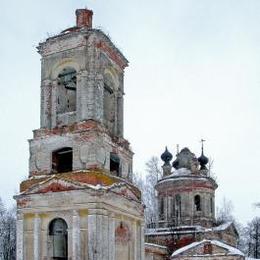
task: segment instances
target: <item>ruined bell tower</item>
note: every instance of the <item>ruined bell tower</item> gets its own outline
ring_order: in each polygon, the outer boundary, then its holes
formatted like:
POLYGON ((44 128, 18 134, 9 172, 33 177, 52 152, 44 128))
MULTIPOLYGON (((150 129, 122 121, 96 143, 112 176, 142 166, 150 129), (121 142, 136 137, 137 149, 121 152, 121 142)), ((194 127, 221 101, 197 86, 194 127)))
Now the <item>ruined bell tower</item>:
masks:
POLYGON ((17 259, 85 259, 94 260, 144 259, 143 213, 140 192, 132 183, 132 152, 128 142, 124 137, 123 101, 124 97, 124 70, 128 65, 128 61, 107 36, 100 30, 92 28, 92 21, 93 11, 86 9, 77 9, 76 14, 76 26, 69 28, 39 44, 38 51, 41 56, 41 124, 39 129, 33 131, 33 139, 29 140, 30 154, 28 179, 20 183, 20 192, 15 198, 17 202, 17 259))

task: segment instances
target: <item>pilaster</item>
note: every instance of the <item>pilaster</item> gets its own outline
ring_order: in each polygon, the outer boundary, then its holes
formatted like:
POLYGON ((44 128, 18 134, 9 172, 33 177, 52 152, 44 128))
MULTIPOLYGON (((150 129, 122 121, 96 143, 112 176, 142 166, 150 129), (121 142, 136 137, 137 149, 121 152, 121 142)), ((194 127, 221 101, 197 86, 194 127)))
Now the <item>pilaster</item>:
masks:
POLYGON ((80 245, 81 247, 80 238, 80 218, 79 214, 77 210, 73 210, 72 217, 72 260, 80 260, 80 245))
POLYGON ((114 215, 110 215, 112 216, 109 216, 109 245, 108 250, 109 248, 108 260, 114 260, 115 258, 115 219, 114 215))
POLYGON ((109 236, 109 232, 107 211, 106 210, 98 209, 91 209, 90 211, 89 209, 88 222, 88 242, 89 260, 102 260, 106 259, 109 254, 109 239, 111 239, 109 236))
POLYGON ((39 260, 40 258, 40 243, 41 227, 41 220, 39 214, 35 214, 34 221, 33 233, 34 235, 34 246, 33 248, 34 260, 39 260))
POLYGON ((57 115, 56 107, 57 97, 57 80, 53 80, 52 82, 51 99, 51 128, 52 128, 56 127, 57 115))
POLYGON ((16 256, 17 260, 23 260, 24 258, 24 250, 25 244, 23 243, 24 241, 24 220, 23 216, 24 217, 22 213, 17 213, 16 228, 16 256))

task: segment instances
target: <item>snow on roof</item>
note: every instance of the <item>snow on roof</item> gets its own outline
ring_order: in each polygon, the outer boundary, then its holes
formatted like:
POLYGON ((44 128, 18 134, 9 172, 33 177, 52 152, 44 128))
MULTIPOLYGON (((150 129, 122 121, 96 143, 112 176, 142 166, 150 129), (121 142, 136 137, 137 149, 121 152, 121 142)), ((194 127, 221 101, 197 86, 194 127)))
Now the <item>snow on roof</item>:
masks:
POLYGON ((165 246, 160 245, 152 243, 145 243, 145 246, 152 247, 161 248, 162 249, 166 249, 167 251, 167 247, 165 246))
POLYGON ((172 255, 172 257, 180 254, 188 250, 204 243, 210 243, 219 247, 221 247, 227 250, 228 250, 227 256, 228 255, 239 255, 244 256, 244 254, 238 249, 232 246, 226 244, 220 241, 216 240, 203 240, 201 241, 192 243, 175 251, 172 255))
POLYGON ((146 235, 168 235, 174 233, 187 233, 202 232, 202 233, 206 232, 223 231, 225 230, 232 225, 233 221, 229 221, 218 226, 210 228, 205 228, 201 226, 197 225, 191 226, 182 226, 166 228, 147 228, 145 234, 146 235))

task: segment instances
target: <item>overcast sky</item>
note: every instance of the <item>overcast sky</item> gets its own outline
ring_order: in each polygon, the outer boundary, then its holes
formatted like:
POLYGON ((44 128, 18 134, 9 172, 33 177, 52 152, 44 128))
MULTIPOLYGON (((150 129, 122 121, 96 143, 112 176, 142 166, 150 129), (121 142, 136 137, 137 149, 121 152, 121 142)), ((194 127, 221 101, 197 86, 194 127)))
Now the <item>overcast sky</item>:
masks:
POLYGON ((214 172, 217 176, 219 187, 216 193, 218 204, 225 197, 232 201, 235 209, 235 217, 243 223, 260 214, 260 209, 253 208, 253 203, 260 201, 260 78, 260 0, 166 0, 162 1, 144 0, 119 1, 113 0, 61 0, 22 0, 2 0, 0 22, 0 69, 1 73, 0 82, 1 89, 0 102, 1 113, 0 144, 1 163, 0 168, 0 196, 10 205, 13 194, 17 192, 19 182, 28 176, 28 160, 29 156, 27 139, 32 138, 32 130, 39 128, 40 90, 40 56, 36 50, 37 43, 75 24, 75 9, 87 6, 94 11, 94 26, 103 29, 131 62, 125 73, 125 136, 131 143, 134 153, 134 171, 144 173, 145 163, 151 156, 160 156, 167 144, 171 153, 176 154, 176 143, 182 148, 187 146, 199 156, 200 152, 200 138, 206 139, 205 154, 214 160, 214 172))

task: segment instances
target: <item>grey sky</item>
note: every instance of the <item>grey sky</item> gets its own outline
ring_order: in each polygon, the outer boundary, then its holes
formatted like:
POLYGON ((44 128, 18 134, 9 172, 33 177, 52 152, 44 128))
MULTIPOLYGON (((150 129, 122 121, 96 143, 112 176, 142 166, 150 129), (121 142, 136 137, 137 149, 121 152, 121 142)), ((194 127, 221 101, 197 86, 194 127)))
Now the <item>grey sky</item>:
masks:
POLYGON ((153 155, 160 156, 166 144, 174 154, 177 142, 182 147, 187 146, 199 156, 200 150, 199 141, 202 137, 207 140, 205 147, 206 154, 214 159, 214 171, 217 176, 219 187, 216 194, 218 203, 225 196, 233 201, 237 219, 243 222, 250 220, 253 216, 260 215, 260 209, 253 208, 252 203, 260 201, 260 103, 260 0, 171 0, 157 1, 139 0, 123 1, 115 0, 79 1, 59 1, 12 0, 1 2, 0 31, 1 38, 0 45, 1 120, 0 137, 1 171, 0 194, 7 203, 18 188, 18 183, 28 175, 28 145, 26 140, 32 137, 32 130, 39 127, 40 75, 40 58, 35 49, 39 41, 75 24, 74 12, 76 8, 88 7, 94 10, 94 26, 102 28, 112 39, 130 61, 130 65, 125 74, 125 136, 131 143, 135 153, 134 171, 143 172, 145 162, 153 155))

